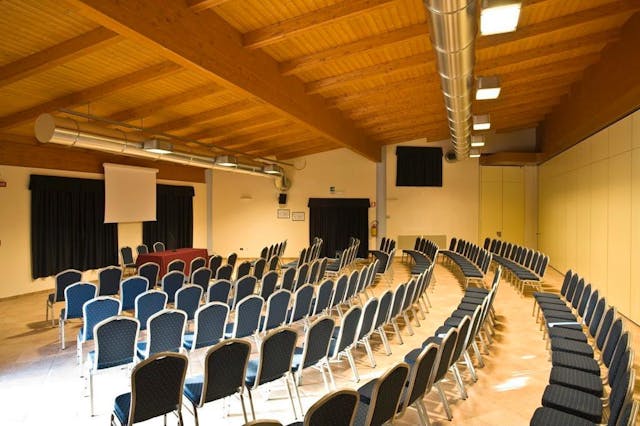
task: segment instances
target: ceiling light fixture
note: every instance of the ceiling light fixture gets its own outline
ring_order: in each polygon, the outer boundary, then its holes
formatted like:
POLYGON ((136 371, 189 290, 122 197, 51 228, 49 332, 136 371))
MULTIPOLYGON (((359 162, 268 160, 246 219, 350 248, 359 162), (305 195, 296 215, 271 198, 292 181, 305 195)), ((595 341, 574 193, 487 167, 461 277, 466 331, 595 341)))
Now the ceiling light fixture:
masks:
POLYGON ((266 164, 262 167, 262 171, 267 174, 276 175, 283 175, 283 168, 275 164, 266 164))
POLYGON ((487 113, 483 115, 474 115, 473 118, 473 130, 486 130, 490 129, 491 125, 490 121, 490 117, 487 113))
POLYGON ((486 77, 477 77, 475 100, 482 100, 497 99, 499 96, 501 91, 499 77, 497 76, 490 76, 486 77))
POLYGON ((482 5, 480 24, 480 31, 482 35, 488 35, 512 32, 516 30, 519 18, 521 6, 521 1, 507 0, 483 0, 482 5))
POLYGON ((169 154, 173 152, 173 147, 171 143, 167 141, 155 139, 144 141, 143 145, 143 149, 146 151, 157 154, 169 154))
POLYGON ((484 136, 480 135, 472 135, 471 138, 471 147, 475 148, 484 147, 485 143, 485 140, 484 136))
POLYGON ((479 151, 480 150, 472 149, 470 152, 469 157, 472 158, 479 158, 481 155, 479 151))
POLYGON ((227 167, 236 167, 238 164, 236 157, 229 155, 222 155, 215 158, 215 164, 220 166, 227 167))

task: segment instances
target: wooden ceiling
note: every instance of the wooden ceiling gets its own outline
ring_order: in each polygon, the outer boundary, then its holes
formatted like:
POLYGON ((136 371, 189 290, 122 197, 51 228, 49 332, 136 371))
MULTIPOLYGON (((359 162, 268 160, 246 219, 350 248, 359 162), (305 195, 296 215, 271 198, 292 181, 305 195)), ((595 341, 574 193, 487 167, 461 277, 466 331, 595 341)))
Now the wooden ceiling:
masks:
MULTIPOLYGON (((65 109, 140 126, 149 134, 164 132, 181 137, 186 149, 209 152, 208 145, 281 160, 344 147, 375 161, 380 158, 380 146, 424 137, 434 141, 448 138, 447 124, 423 0, 153 0, 5 0, 0 3, 0 25, 3 29, 0 47, 0 132, 22 141, 33 136, 33 122, 40 113, 64 114, 65 109)), ((474 101, 473 113, 490 113, 494 131, 508 131, 538 126, 591 65, 599 61, 602 48, 619 37, 624 23, 640 9, 639 0, 524 0, 517 32, 490 36, 477 36, 475 75, 500 75, 503 91, 498 101, 474 101)))

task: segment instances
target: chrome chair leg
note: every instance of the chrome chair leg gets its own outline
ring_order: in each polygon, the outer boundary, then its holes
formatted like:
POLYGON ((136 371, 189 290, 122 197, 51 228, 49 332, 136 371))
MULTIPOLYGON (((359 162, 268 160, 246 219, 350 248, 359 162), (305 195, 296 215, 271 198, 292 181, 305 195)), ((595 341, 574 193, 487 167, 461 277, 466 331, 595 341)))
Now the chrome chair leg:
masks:
POLYGON ((448 420, 451 421, 453 417, 445 394, 439 382, 434 384, 435 387, 438 392, 442 402, 448 420))

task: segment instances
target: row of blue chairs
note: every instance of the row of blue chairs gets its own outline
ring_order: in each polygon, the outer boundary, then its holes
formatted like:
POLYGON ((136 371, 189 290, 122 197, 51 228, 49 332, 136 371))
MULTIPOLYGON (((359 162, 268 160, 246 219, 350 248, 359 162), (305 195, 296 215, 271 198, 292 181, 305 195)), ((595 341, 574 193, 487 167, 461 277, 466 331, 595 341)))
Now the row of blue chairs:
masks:
POLYGON ((478 282, 482 283, 491 263, 492 255, 489 251, 484 249, 473 243, 460 239, 452 238, 450 242, 449 250, 440 250, 438 254, 442 254, 443 261, 448 259, 450 264, 455 264, 459 273, 459 278, 466 288, 471 282, 478 282))
POLYGON ((505 278, 513 285, 524 295, 525 287, 531 287, 537 291, 541 291, 543 278, 549 262, 549 257, 538 251, 514 244, 495 239, 486 238, 484 242, 484 248, 489 250, 493 254, 492 261, 501 266, 505 272, 505 278))
POLYGON ((319 259, 323 241, 321 238, 315 237, 314 238, 310 246, 302 249, 297 259, 294 260, 282 266, 284 270, 284 268, 297 268, 304 264, 308 264, 318 259, 319 259))
POLYGON ((337 253, 335 259, 329 259, 327 267, 326 273, 330 275, 338 275, 351 268, 356 260, 358 251, 359 250, 360 240, 350 236, 348 247, 337 253))
POLYGON ((417 237, 413 249, 409 249, 403 250, 403 260, 405 256, 413 260, 413 266, 411 269, 411 275, 419 274, 431 265, 437 258, 439 247, 434 242, 422 237, 417 237))

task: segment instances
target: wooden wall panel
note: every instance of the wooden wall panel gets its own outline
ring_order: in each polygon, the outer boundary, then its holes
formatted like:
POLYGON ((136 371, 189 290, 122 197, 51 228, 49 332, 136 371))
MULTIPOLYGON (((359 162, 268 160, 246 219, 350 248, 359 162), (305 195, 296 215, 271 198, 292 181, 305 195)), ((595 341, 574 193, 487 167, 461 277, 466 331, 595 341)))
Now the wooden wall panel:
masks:
POLYGON ((592 164, 591 183, 591 205, 590 242, 591 248, 590 259, 592 267, 590 276, 587 278, 607 295, 608 249, 608 228, 609 224, 608 217, 608 204, 609 176, 608 172, 609 164, 605 159, 592 164))

